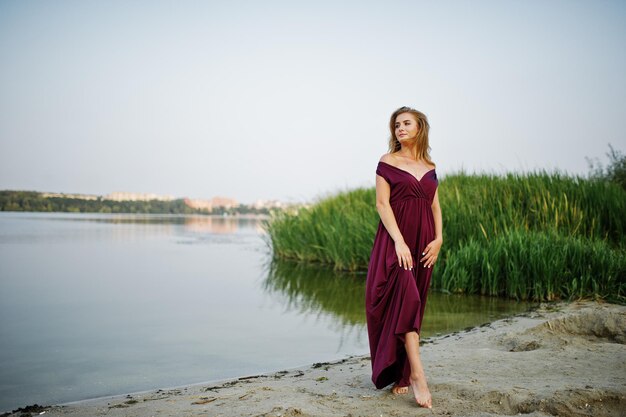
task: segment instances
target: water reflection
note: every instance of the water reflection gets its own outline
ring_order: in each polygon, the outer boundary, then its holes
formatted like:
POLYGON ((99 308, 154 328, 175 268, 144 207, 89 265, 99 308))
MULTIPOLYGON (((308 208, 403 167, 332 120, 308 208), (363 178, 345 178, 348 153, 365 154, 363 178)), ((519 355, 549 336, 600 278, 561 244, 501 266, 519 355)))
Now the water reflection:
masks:
MULTIPOLYGON (((226 234, 235 233, 242 229, 253 229, 259 233, 266 233, 260 224, 267 216, 258 215, 244 216, 191 215, 143 214, 114 214, 82 213, 78 216, 74 213, 57 213, 51 214, 39 213, 32 216, 23 218, 34 219, 81 222, 89 222, 115 224, 160 225, 158 226, 182 225, 185 230, 203 233, 226 234)), ((165 227, 164 231, 170 231, 171 227, 165 227)))
MULTIPOLYGON (((286 309, 304 314, 327 314, 333 317, 337 328, 355 327, 366 328, 365 307, 365 273, 358 274, 338 272, 323 266, 307 266, 289 261, 272 260, 268 265, 268 273, 262 287, 268 292, 279 293, 284 296, 286 309)), ((431 291, 428 297, 423 330, 424 337, 451 332, 483 324, 504 317, 526 311, 534 307, 532 303, 520 302, 500 298, 447 294, 431 291)))
POLYGON ((192 215, 142 214, 63 213, 20 213, 3 213, 3 229, 0 238, 5 243, 22 243, 105 240, 122 242, 140 240, 150 237, 184 236, 192 240, 214 240, 214 236, 256 235, 266 235, 261 223, 267 216, 226 216, 192 215))
POLYGON ((263 288, 267 291, 284 295, 286 300, 285 307, 290 311, 297 311, 303 313, 326 313, 332 315, 340 326, 347 325, 365 325, 364 306, 365 283, 363 275, 337 273, 329 268, 321 266, 310 266, 288 261, 278 261, 274 260, 268 264, 268 274, 266 279, 263 283, 263 288))

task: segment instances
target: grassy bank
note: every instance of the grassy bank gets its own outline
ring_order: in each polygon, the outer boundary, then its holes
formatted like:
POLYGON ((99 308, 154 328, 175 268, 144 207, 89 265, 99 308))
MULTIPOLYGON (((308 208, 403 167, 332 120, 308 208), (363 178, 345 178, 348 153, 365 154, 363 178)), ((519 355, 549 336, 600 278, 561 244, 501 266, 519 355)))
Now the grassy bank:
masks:
MULTIPOLYGON (((444 246, 433 274, 433 287, 453 292, 478 293, 536 300, 546 300, 592 296, 626 301, 626 191, 615 183, 567 176, 558 173, 537 172, 525 174, 509 174, 505 176, 454 174, 440 180, 439 193, 444 225, 444 246)), ((355 189, 321 200, 310 208, 292 212, 280 213, 272 217, 266 226, 276 257, 328 264, 340 270, 366 270, 379 218, 375 208, 375 189, 355 189)))

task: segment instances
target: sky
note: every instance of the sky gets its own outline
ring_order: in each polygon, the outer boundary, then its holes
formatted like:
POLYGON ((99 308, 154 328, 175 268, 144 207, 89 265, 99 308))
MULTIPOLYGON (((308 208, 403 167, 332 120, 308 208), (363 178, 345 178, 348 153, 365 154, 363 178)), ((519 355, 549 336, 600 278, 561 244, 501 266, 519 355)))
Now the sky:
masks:
POLYGON ((247 204, 263 198, 291 202, 308 202, 357 187, 374 186, 377 161, 388 149, 390 114, 403 105, 425 112, 429 120, 431 154, 440 179, 459 171, 496 173, 556 170, 574 175, 588 174, 588 157, 606 162, 609 145, 626 152, 626 1, 529 0, 465 1, 93 1, 62 1, 0 0, 0 189, 96 194, 102 195, 117 191, 154 193, 193 198, 230 197, 247 204))

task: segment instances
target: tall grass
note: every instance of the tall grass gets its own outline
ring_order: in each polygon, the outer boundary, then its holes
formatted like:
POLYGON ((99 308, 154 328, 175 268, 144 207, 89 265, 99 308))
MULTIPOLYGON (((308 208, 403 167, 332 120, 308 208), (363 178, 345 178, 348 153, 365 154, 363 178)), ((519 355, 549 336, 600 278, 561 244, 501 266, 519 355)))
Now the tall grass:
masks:
MULTIPOLYGON (((626 253, 626 191, 616 184, 543 171, 523 174, 508 174, 504 176, 455 174, 440 180, 439 195, 443 218, 444 245, 433 274, 433 285, 452 291, 505 295, 518 298, 547 299, 569 297, 579 294, 605 296, 612 291, 622 298, 626 278, 618 258, 623 259, 626 253), (530 254, 535 247, 538 264, 547 252, 559 252, 560 245, 565 245, 569 252, 561 257, 548 256, 550 263, 529 267, 520 253, 530 254), (594 249, 595 261, 587 260, 587 246, 594 249), (594 264, 594 269, 584 274, 580 271, 594 264), (493 250, 499 254, 498 263, 493 260, 493 250)), ((320 200, 310 208, 276 214, 265 224, 275 257, 327 264, 342 270, 366 270, 379 220, 375 209, 375 188, 361 188, 320 200)))
POLYGON ((588 296, 609 299, 621 302, 626 302, 626 257, 623 251, 612 249, 606 242, 556 234, 552 232, 528 232, 517 231, 490 240, 486 243, 471 239, 456 251, 450 251, 445 267, 434 274, 432 283, 433 287, 453 292, 474 293, 496 296, 506 296, 526 300, 549 300, 578 298, 588 296))
POLYGON ((606 239, 615 246, 623 244, 626 234, 626 192, 616 184, 604 181, 593 181, 577 177, 570 177, 557 173, 538 172, 529 174, 510 173, 503 177, 492 175, 473 175, 457 174, 446 177, 440 184, 439 194, 444 220, 444 238, 448 244, 463 245, 470 238, 490 240, 516 230, 529 231, 554 231, 564 235, 606 239))
POLYGON ((275 212, 265 226, 272 243, 274 253, 277 257, 332 265, 335 269, 348 270, 357 270, 366 268, 377 227, 377 214, 375 206, 375 190, 361 188, 322 200, 310 208, 301 209, 297 212, 275 212))

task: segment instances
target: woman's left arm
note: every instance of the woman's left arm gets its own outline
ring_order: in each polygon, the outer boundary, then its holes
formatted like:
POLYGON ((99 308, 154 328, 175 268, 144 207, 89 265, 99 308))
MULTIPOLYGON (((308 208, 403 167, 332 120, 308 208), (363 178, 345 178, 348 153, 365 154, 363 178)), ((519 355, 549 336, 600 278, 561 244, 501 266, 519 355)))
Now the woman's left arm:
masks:
POLYGON ((422 254, 423 256, 420 260, 420 262, 424 262, 424 267, 431 267, 437 259, 439 251, 443 242, 442 227, 442 216, 438 196, 438 188, 437 186, 431 207, 432 208, 435 227, 435 238, 427 245, 422 254))

